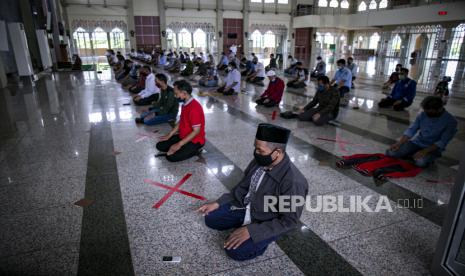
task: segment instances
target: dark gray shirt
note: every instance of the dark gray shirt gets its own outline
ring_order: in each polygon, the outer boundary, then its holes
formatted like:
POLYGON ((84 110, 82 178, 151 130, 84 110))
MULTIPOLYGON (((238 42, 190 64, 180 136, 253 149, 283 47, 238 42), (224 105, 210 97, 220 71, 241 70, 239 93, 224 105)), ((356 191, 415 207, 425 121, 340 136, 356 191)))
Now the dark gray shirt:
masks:
MULTIPOLYGON (((295 212, 264 212, 264 196, 300 196, 305 197, 308 192, 308 184, 306 179, 290 160, 287 153, 283 160, 271 170, 266 172, 255 194, 254 199, 250 204, 251 219, 251 223, 246 226, 252 239, 255 243, 280 235, 299 226, 303 207, 297 207, 295 212)), ((237 207, 245 208, 244 203, 244 198, 248 192, 252 175, 260 166, 253 160, 244 172, 244 176, 240 182, 234 187, 230 193, 223 194, 217 201, 220 205, 230 203, 237 207)))

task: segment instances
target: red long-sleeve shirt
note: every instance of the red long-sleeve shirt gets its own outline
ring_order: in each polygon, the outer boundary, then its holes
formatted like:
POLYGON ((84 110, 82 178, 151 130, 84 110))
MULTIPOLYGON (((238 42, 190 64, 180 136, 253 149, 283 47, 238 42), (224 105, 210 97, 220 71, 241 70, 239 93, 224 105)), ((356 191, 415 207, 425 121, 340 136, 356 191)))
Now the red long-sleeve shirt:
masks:
POLYGON ((282 79, 281 79, 277 77, 276 78, 274 82, 270 82, 268 87, 265 91, 260 97, 263 98, 267 98, 277 103, 281 101, 285 85, 282 79))

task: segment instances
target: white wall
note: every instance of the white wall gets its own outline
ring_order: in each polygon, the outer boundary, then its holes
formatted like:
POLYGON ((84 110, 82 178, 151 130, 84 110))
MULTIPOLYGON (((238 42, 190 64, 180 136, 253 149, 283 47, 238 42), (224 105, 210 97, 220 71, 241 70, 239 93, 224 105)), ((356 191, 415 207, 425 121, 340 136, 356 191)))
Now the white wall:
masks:
POLYGON ((127 10, 121 7, 109 7, 105 8, 102 6, 94 6, 90 7, 84 6, 70 5, 66 7, 70 23, 75 19, 103 20, 122 20, 127 23, 127 10))
POLYGON ((242 19, 243 17, 243 13, 239 11, 231 11, 225 10, 223 13, 223 18, 234 19, 242 19))
POLYGON ((461 21, 465 20, 465 2, 448 3, 415 7, 399 9, 375 11, 370 11, 356 14, 335 16, 327 15, 311 15, 298 17, 294 18, 294 28, 300 28, 310 27, 325 28, 360 29, 368 29, 371 27, 394 25, 430 23, 449 21, 461 21), (438 15, 438 11, 447 11, 448 15, 442 16, 438 15))
POLYGON ((250 25, 255 24, 268 24, 281 25, 285 25, 287 29, 289 29, 290 21, 290 15, 288 14, 273 14, 267 13, 263 14, 261 13, 251 12, 249 15, 249 23, 250 25))
POLYGON ((216 27, 216 12, 212 10, 203 10, 199 11, 190 9, 191 10, 185 10, 183 11, 179 9, 174 9, 170 8, 166 10, 166 26, 173 22, 190 22, 209 23, 216 27))
POLYGON ((133 5, 134 15, 137 16, 158 16, 159 12, 158 11, 158 4, 156 0, 133 0, 133 5))

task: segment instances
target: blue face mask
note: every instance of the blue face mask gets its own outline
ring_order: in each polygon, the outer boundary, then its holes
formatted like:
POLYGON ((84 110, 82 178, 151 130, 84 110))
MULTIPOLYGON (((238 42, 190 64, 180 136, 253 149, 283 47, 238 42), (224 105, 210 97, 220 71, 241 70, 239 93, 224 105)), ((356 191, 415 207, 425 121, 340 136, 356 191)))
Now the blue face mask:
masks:
POLYGON ((325 90, 325 86, 323 84, 319 84, 317 90, 320 91, 324 91, 325 90))
POLYGON ((185 103, 185 100, 183 99, 178 98, 178 102, 181 103, 185 103))

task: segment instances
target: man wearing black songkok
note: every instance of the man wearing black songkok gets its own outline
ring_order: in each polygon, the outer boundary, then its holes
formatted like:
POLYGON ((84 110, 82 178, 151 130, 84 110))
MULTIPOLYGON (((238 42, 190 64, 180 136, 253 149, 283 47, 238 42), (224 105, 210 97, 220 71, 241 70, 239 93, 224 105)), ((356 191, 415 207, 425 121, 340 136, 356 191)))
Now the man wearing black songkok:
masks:
POLYGON ((286 145, 290 135, 290 130, 270 124, 260 124, 258 127, 255 142, 254 159, 248 166, 241 181, 228 193, 222 195, 217 201, 203 205, 197 210, 205 215, 205 222, 208 227, 217 230, 235 229, 229 236, 224 244, 227 255, 236 260, 242 261, 254 258, 264 253, 268 245, 284 233, 299 226, 299 219, 304 207, 298 207, 290 212, 278 209, 265 211, 265 196, 297 196, 306 197, 308 190, 308 184, 305 178, 290 160, 285 151, 286 145))

